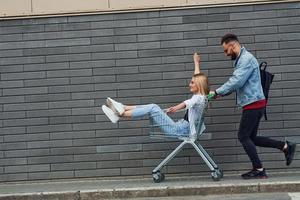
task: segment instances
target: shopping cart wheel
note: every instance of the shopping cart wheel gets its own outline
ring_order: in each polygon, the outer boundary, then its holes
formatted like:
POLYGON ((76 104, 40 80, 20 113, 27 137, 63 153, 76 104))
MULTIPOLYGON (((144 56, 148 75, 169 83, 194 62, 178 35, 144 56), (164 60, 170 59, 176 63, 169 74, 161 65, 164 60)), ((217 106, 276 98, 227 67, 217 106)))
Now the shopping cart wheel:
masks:
POLYGON ((222 177, 223 175, 220 173, 216 171, 213 171, 211 174, 212 179, 215 181, 219 181, 222 177))
POLYGON ((219 169, 216 170, 216 171, 220 176, 220 178, 223 178, 223 171, 219 169))
POLYGON ((155 183, 159 183, 163 181, 165 179, 165 175, 161 173, 159 172, 161 171, 156 171, 158 172, 154 172, 152 173, 153 179, 155 183))

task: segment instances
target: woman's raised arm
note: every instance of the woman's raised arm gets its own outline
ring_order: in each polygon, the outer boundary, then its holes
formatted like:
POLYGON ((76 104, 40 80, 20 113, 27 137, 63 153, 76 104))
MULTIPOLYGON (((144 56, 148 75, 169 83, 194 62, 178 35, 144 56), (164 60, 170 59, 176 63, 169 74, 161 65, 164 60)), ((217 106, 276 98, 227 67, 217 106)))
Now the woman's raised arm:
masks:
POLYGON ((195 67, 194 68, 194 74, 199 74, 200 72, 200 54, 196 53, 194 53, 193 58, 195 67))

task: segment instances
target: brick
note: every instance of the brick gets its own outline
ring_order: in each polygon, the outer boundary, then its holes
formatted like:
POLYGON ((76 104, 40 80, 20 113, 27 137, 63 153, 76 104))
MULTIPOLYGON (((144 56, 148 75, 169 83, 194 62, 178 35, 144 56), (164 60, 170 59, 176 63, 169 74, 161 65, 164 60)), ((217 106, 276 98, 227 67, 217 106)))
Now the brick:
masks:
POLYGON ((139 19, 137 21, 137 26, 149 26, 158 25, 175 24, 181 24, 182 22, 182 17, 175 16, 177 17, 172 17, 156 18, 139 19))
POLYGON ((137 51, 121 51, 123 52, 118 52, 102 53, 92 53, 92 59, 94 59, 101 58, 105 60, 106 59, 108 60, 111 59, 119 58, 117 59, 130 58, 137 58, 137 51))
POLYGON ((39 48, 46 47, 45 42, 43 41, 26 41, 20 42, 21 41, 17 42, 8 42, 2 43, 0 49, 3 50, 12 49, 16 49, 16 45, 19 49, 34 48, 39 48))
POLYGON ((76 54, 60 55, 52 55, 46 56, 46 61, 47 63, 56 62, 60 62, 73 61, 86 60, 90 60, 91 56, 91 54, 89 53, 84 53, 82 54, 76 54))
POLYGON ((258 42, 266 42, 277 41, 294 40, 298 40, 300 36, 296 33, 284 33, 280 34, 264 35, 256 35, 255 37, 255 41, 258 42))
POLYGON ((176 33, 176 32, 174 33, 170 33, 166 34, 162 33, 152 34, 141 34, 137 35, 137 40, 140 42, 155 41, 159 41, 172 40, 183 39, 183 33, 181 32, 176 33))
POLYGON ((228 21, 231 17, 232 13, 231 15, 227 14, 205 14, 201 15, 197 15, 187 16, 183 16, 183 23, 198 23, 213 22, 228 21))
POLYGON ((67 101, 51 102, 49 104, 49 108, 53 109, 54 108, 66 108, 83 107, 87 107, 94 106, 94 100, 78 100, 74 101, 67 101))
POLYGON ((28 25, 26 26, 9 27, 4 28, 6 29, 0 29, 0 34, 19 33, 24 33, 39 32, 43 32, 44 30, 44 25, 28 25))
POLYGON ((51 170, 56 171, 63 171, 70 170, 91 169, 96 169, 96 162, 82 162, 80 163, 63 163, 55 164, 51 164, 51 170))
POLYGON ((22 34, 10 34, 6 35, 0 35, 0 41, 2 42, 6 42, 13 41, 11 42, 18 41, 22 41, 22 34))
POLYGON ((23 89, 16 88, 4 89, 3 91, 3 95, 19 95, 36 94, 40 94, 47 93, 48 90, 47 87, 33 87, 31 88, 21 88, 23 89))
POLYGON ((280 25, 293 24, 297 24, 299 22, 299 18, 298 16, 296 17, 284 17, 280 18, 266 19, 255 20, 254 23, 255 26, 263 26, 280 25))
POLYGON ((45 164, 43 165, 33 165, 17 166, 11 166, 5 167, 5 173, 11 173, 28 172, 33 172, 46 171, 50 171, 50 166, 49 164, 45 164))
MULTIPOLYGON (((108 69, 113 70, 113 68, 105 68, 107 67, 111 67, 115 66, 115 61, 111 60, 107 60, 105 61, 100 62, 98 61, 74 61, 70 63, 70 68, 72 69, 89 68, 93 68, 93 70, 99 70, 101 69, 97 69, 99 68, 103 68, 101 70, 104 71, 105 72, 105 70, 109 71, 110 70, 108 69)), ((102 73, 105 74, 110 74, 110 73, 102 73)))
POLYGON ((49 71, 47 72, 47 76, 48 78, 57 77, 65 77, 82 76, 88 76, 92 75, 92 69, 76 69, 72 70, 65 70, 49 71))
POLYGON ((122 160, 118 161, 101 161, 97 162, 97 167, 98 169, 107 168, 123 168, 138 167, 142 167, 143 165, 143 164, 142 160, 131 160, 127 161, 122 160))
POLYGON ((245 12, 249 12, 254 10, 254 6, 252 5, 240 5, 242 6, 237 5, 236 6, 222 7, 213 7, 207 8, 207 14, 222 13, 228 13, 245 12))
POLYGON ((130 43, 124 44, 126 43, 122 44, 115 44, 115 50, 117 51, 132 50, 149 49, 156 49, 160 48, 160 42, 145 42, 143 43, 130 43))
POLYGON ((142 50, 138 52, 138 56, 141 57, 154 57, 163 56, 167 56, 182 55, 183 53, 183 49, 179 48, 175 49, 167 49, 151 50, 142 50))
POLYGON ((37 125, 41 125, 46 124, 48 123, 48 119, 46 118, 28 118, 24 119, 18 119, 4 120, 3 122, 4 126, 8 127, 15 126, 20 126, 37 125))
POLYGON ((5 66, 1 66, 0 71, 1 73, 16 72, 23 72, 23 65, 7 65, 5 66))
POLYGON ((52 47, 67 46, 84 45, 89 45, 90 43, 90 39, 88 38, 81 38, 77 39, 70 39, 54 40, 47 40, 46 42, 46 46, 48 47, 52 47))
POLYGON ((90 29, 90 23, 86 22, 80 22, 78 23, 67 23, 51 24, 46 24, 45 27, 45 32, 56 31, 64 31, 79 30, 83 30, 90 29))
POLYGON ((59 125, 50 125, 34 126, 28 126, 27 129, 27 133, 36 133, 49 132, 66 131, 71 131, 72 129, 72 125, 70 124, 61 124, 59 125))
POLYGON ((5 150, 4 154, 5 156, 3 157, 8 158, 13 158, 28 157, 29 155, 29 151, 27 150, 21 149, 23 150, 18 150, 16 149, 12 150, 6 149, 8 150, 5 150))
POLYGON ((73 130, 77 131, 86 130, 95 130, 108 129, 117 128, 117 125, 110 123, 106 123, 108 122, 108 118, 106 122, 89 123, 81 123, 73 124, 73 130))
POLYGON ((13 88, 24 87, 23 81, 19 80, 15 80, 17 81, 0 81, 0 88, 13 88))
POLYGON ((94 92, 84 92, 76 93, 72 93, 72 100, 89 100, 93 98, 96 99, 101 98, 105 98, 109 96, 112 97, 116 97, 117 95, 116 96, 117 91, 98 91, 94 92))
POLYGON ((161 32, 167 33, 170 32, 175 32, 189 30, 189 31, 198 30, 206 30, 208 26, 207 23, 195 23, 191 24, 187 24, 171 25, 166 25, 162 27, 161 28, 161 32))
POLYGON ((6 174, 0 175, 0 179, 4 181, 21 181, 28 180, 28 174, 26 173, 18 173, 16 174, 6 174))
POLYGON ((279 42, 279 46, 281 49, 296 48, 300 45, 300 42, 298 41, 285 41, 283 42, 279 42))
POLYGON ((5 58, 1 59, 0 64, 1 65, 11 65, 20 64, 37 63, 43 63, 45 62, 45 58, 42 56, 36 56, 32 57, 23 57, 9 58, 5 58))
POLYGON ((104 177, 111 176, 119 176, 120 174, 120 169, 99 169, 95 170, 75 170, 75 177, 93 177, 106 176, 104 177))
POLYGON ((138 96, 138 97, 150 95, 162 95, 163 91, 161 88, 157 88, 153 89, 148 89, 132 90, 126 90, 118 91, 118 96, 123 97, 133 97, 138 96))
POLYGON ((101 146, 97 146, 97 152, 100 153, 110 153, 117 152, 134 151, 138 151, 142 150, 142 145, 140 144, 131 144, 129 145, 115 145, 101 146))
MULTIPOLYGON (((276 4, 272 5, 272 9, 276 10, 287 9, 292 8, 292 9, 297 7, 298 5, 298 3, 296 2, 292 3, 282 4, 276 4)), ((257 10, 268 10, 269 8, 269 6, 267 5, 262 4, 258 5, 254 5, 254 9, 257 10)))
POLYGON ((35 64, 28 64, 24 65, 24 71, 38 71, 55 70, 68 69, 69 67, 69 63, 65 62, 62 62, 58 63, 51 63, 35 64))
POLYGON ((95 131, 79 131, 77 132, 54 132, 50 133, 50 138, 51 140, 60 139, 70 139, 77 138, 75 139, 80 138, 94 138, 95 136, 95 131))
POLYGON ((44 78, 46 77, 46 73, 44 72, 23 72, 21 73, 15 73, 1 74, 1 80, 10 80, 27 79, 33 79, 44 78))
POLYGON ((174 16, 183 15, 181 16, 189 15, 206 14, 207 12, 207 10, 202 8, 198 9, 193 9, 181 10, 180 12, 176 11, 175 12, 171 10, 163 10, 159 12, 160 16, 161 17, 165 17, 174 16))
MULTIPOLYGON (((117 60, 116 62, 116 66, 119 68, 117 68, 114 70, 120 73, 118 74, 123 73, 131 73, 129 72, 134 70, 128 70, 130 69, 134 69, 135 71, 133 72, 138 72, 135 70, 138 70, 138 67, 130 67, 136 65, 142 66, 140 65, 160 64, 162 63, 161 59, 156 57, 157 58, 153 58, 149 57, 151 58, 141 58, 127 59, 117 60), (128 68, 123 67, 124 66, 131 66, 128 68), (122 66, 121 68, 118 66, 122 66), (122 70, 121 71, 121 72, 118 71, 122 70)), ((116 75, 116 72, 115 73, 116 75)))
POLYGON ((16 158, 14 159, 1 159, 0 162, 0 166, 4 166, 19 165, 26 165, 27 163, 27 158, 16 158))
POLYGON ((96 114, 98 113, 96 109, 98 108, 90 107, 92 108, 72 108, 72 115, 83 115, 92 114, 96 114))
POLYGON ((137 25, 137 24, 136 20, 131 20, 131 19, 129 20, 125 20, 109 21, 92 22, 91 23, 91 28, 93 29, 104 28, 108 28, 125 27, 133 27, 137 25))
POLYGON ((19 111, 21 112, 1 112, 0 115, 0 119, 8 119, 21 118, 25 118, 25 112, 23 111, 19 111))
POLYGON ((28 180, 35 180, 46 179, 51 180, 51 179, 68 178, 74 178, 74 171, 59 171, 55 172, 44 172, 32 173, 28 173, 28 180))
POLYGON ((180 71, 185 69, 185 66, 181 64, 163 64, 159 65, 151 65, 139 66, 139 71, 143 73, 150 72, 155 72, 172 71, 180 71))
POLYGON ((72 123, 76 123, 83 122, 81 123, 88 122, 94 122, 95 120, 95 119, 94 115, 87 115, 85 116, 75 116, 59 117, 49 117, 49 124, 61 124, 68 123, 66 124, 72 123))
POLYGON ((114 30, 114 34, 117 35, 125 35, 142 34, 158 33, 162 30, 160 30, 160 26, 147 26, 145 27, 138 27, 122 28, 115 28, 114 30))
POLYGON ((71 100, 71 94, 67 94, 69 93, 65 94, 53 94, 37 95, 27 95, 25 99, 28 102, 41 102, 45 101, 47 102, 52 101, 56 101, 63 100, 61 101, 71 100))
POLYGON ((258 19, 269 18, 273 18, 277 17, 277 12, 275 12, 271 10, 272 11, 259 11, 251 12, 235 13, 231 13, 230 16, 230 20, 237 20, 254 19, 258 19))
POLYGON ((113 36, 114 34, 114 29, 101 29, 99 30, 91 30, 90 32, 90 36, 94 37, 103 36, 113 36))
POLYGON ((9 57, 17 57, 22 56, 24 55, 22 50, 3 50, 5 51, 0 51, 0 57, 4 57, 2 58, 9 57))
POLYGON ((194 39, 190 40, 181 40, 171 41, 167 41, 161 42, 161 47, 164 48, 181 47, 185 47, 198 46, 196 47, 200 46, 204 46, 208 44, 207 43, 206 39, 194 39))

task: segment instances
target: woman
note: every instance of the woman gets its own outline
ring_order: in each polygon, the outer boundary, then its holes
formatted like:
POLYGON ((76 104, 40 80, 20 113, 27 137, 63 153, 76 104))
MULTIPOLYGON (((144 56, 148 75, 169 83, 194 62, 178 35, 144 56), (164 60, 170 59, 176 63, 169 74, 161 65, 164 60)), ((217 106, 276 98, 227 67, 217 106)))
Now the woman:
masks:
MULTIPOLYGON (((200 73, 200 56, 195 52, 194 57, 195 69, 194 74, 189 84, 189 89, 193 96, 189 99, 182 102, 177 105, 168 108, 163 111, 157 104, 152 104, 132 106, 125 105, 110 98, 107 98, 107 105, 103 105, 102 108, 103 111, 110 120, 115 124, 120 118, 130 118, 134 119, 148 115, 153 122, 161 128, 162 132, 168 135, 186 135, 191 134, 193 138, 197 138, 197 134, 195 125, 197 121, 202 115, 203 111, 206 106, 207 99, 206 97, 209 93, 209 86, 207 77, 204 74, 200 73), (165 113, 173 113, 181 109, 187 109, 187 117, 176 122, 175 122, 165 113)), ((205 130, 203 126, 201 131, 205 130)))

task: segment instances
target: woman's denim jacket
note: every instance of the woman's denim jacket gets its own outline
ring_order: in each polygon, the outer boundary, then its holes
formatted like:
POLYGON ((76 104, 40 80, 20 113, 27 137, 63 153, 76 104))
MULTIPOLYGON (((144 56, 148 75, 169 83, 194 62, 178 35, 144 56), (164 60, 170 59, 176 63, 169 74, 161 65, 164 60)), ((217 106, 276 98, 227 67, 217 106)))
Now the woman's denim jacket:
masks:
POLYGON ((224 96, 231 93, 231 92, 236 91, 237 97, 237 105, 241 107, 249 104, 259 100, 265 99, 262 88, 260 76, 259 65, 255 57, 242 46, 240 54, 234 63, 234 70, 233 74, 228 81, 221 86, 221 87, 216 90, 217 94, 224 96))

